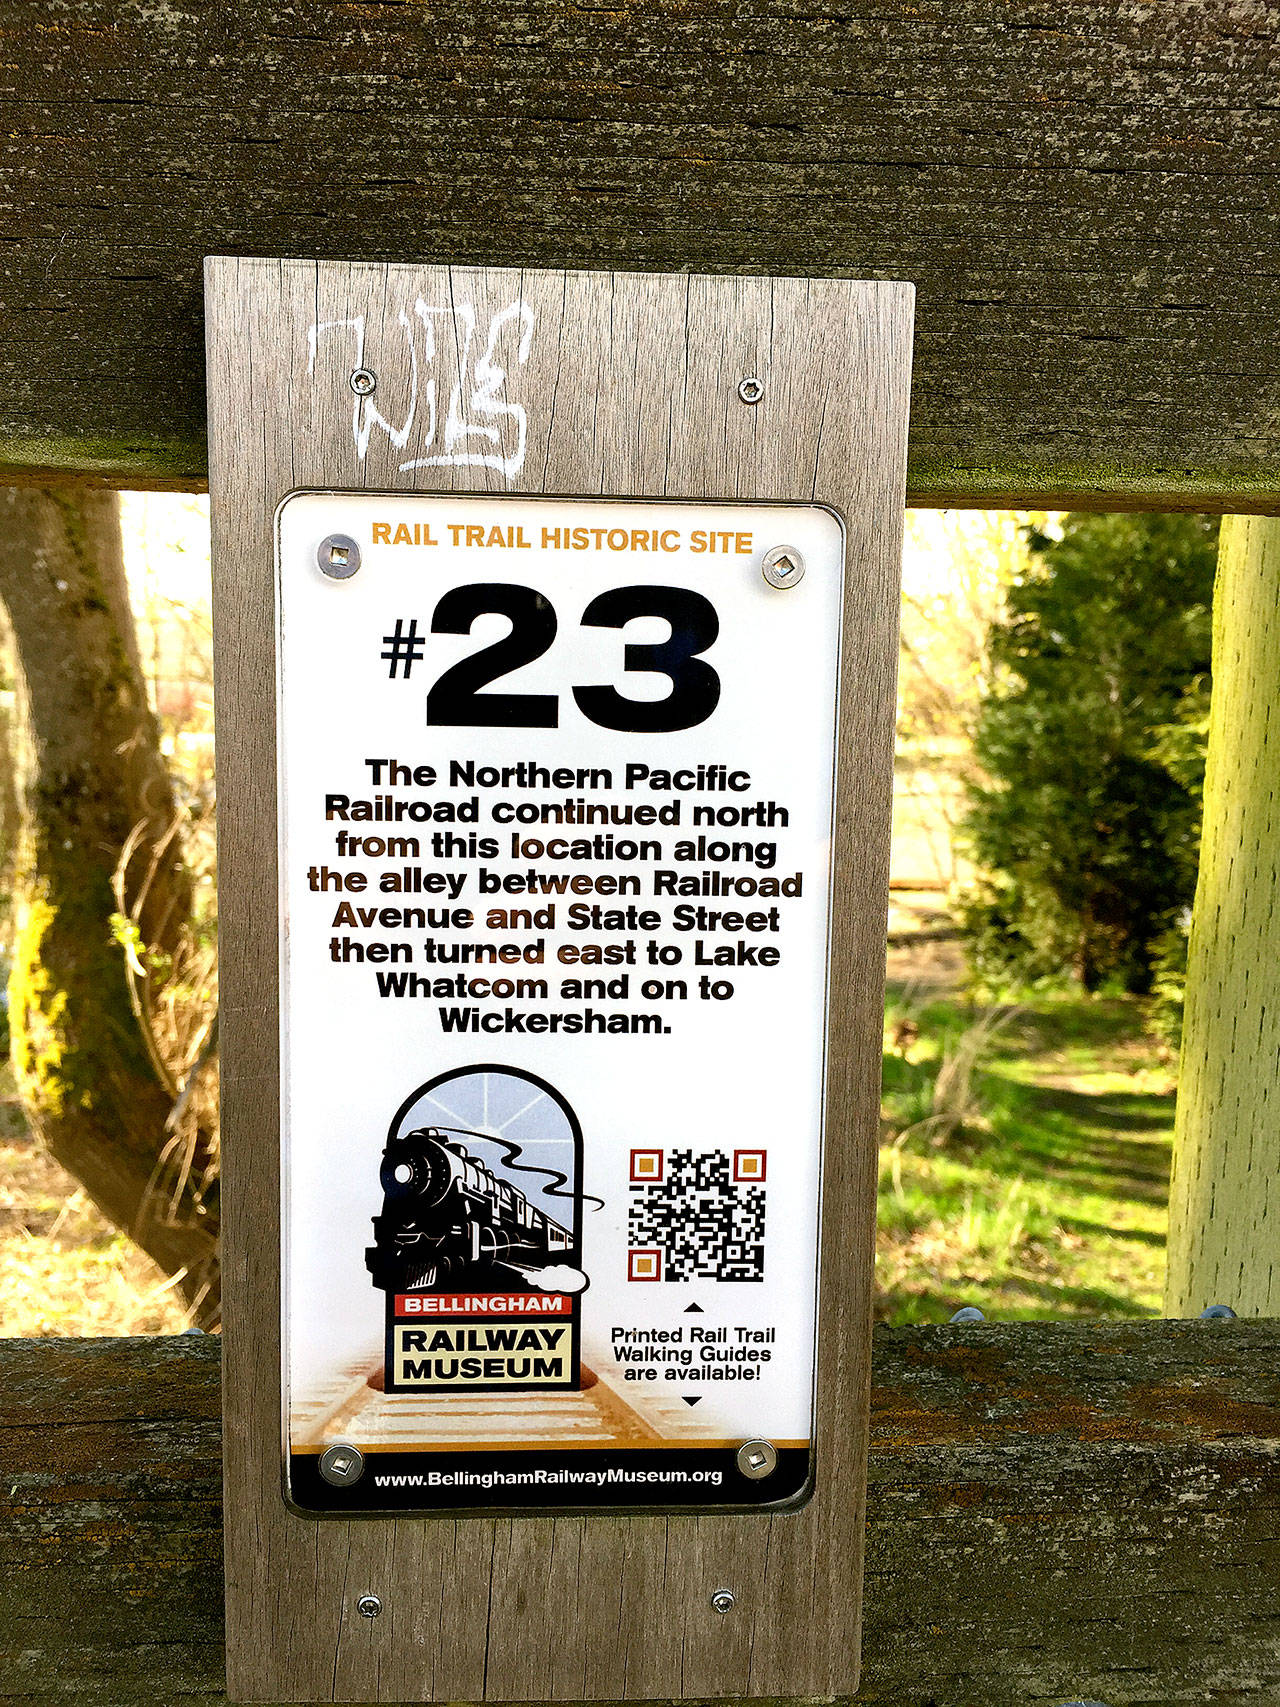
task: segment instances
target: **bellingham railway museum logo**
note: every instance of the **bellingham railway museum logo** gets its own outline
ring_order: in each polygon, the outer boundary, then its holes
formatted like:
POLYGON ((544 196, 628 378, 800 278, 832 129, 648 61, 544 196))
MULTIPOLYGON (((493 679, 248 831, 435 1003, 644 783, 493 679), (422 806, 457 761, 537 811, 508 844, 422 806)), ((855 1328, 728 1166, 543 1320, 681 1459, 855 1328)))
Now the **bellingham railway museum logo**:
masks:
POLYGON ((374 1284, 386 1294, 385 1391, 532 1390, 578 1387, 580 1375, 579 1295, 587 1280, 580 1268, 582 1139, 579 1124, 567 1102, 546 1082, 512 1068, 480 1066, 448 1072, 422 1086, 403 1102, 392 1122, 379 1168, 384 1201, 365 1260, 374 1284))

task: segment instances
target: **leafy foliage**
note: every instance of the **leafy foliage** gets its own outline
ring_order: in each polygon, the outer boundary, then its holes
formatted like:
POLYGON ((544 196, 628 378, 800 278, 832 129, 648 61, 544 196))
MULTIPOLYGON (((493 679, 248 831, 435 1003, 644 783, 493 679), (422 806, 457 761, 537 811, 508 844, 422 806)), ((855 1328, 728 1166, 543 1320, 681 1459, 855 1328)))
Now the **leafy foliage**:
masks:
POLYGON ((975 862, 986 876, 962 904, 961 917, 979 973, 996 980, 1042 978, 1069 971, 1090 991, 1113 979, 1130 992, 1150 990, 1155 951, 1192 900, 1197 862, 1217 524, 1214 518, 1184 515, 1072 515, 1065 517, 1060 538, 1032 527, 1030 567, 1011 585, 1004 615, 989 630, 991 680, 975 733, 975 755, 986 780, 971 786, 965 832, 975 862))
POLYGON ((1008 511, 907 511, 904 543, 895 764, 895 874, 914 881, 933 879, 944 889, 956 882, 956 831, 965 806, 965 783, 974 778, 972 738, 985 684, 987 631, 1003 605, 1006 588, 1027 562, 1026 516, 1008 511))

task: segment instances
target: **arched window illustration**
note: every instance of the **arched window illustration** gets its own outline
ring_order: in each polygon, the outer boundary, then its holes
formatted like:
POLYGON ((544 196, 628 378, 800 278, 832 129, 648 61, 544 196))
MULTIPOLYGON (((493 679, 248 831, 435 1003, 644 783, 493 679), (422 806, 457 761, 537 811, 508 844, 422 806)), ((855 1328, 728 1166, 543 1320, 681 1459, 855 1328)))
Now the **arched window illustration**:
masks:
POLYGON ((507 1291, 536 1291, 546 1270, 580 1265, 582 1232, 582 1131, 572 1107, 548 1082, 519 1069, 484 1063, 449 1071, 420 1086, 402 1103, 390 1125, 379 1173, 384 1196, 367 1262, 375 1285, 388 1292, 498 1286, 507 1291))

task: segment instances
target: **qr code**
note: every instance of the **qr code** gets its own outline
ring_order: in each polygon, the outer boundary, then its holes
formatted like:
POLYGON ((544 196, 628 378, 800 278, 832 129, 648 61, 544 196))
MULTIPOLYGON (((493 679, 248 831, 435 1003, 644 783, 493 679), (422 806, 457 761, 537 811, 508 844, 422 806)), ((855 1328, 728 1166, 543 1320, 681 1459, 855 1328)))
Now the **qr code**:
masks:
POLYGON ((700 1277, 724 1281, 759 1281, 763 1280, 767 1158, 765 1151, 632 1150, 628 1234, 628 1278, 637 1281, 689 1281, 700 1277))

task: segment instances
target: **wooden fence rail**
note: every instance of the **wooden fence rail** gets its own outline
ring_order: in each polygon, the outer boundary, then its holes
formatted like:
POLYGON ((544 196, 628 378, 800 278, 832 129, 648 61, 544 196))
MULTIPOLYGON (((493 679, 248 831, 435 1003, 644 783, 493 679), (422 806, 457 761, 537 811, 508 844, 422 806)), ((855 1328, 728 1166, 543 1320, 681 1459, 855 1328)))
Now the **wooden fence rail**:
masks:
MULTIPOLYGON (((1280 1705, 1280 1321, 994 1325, 876 1331, 863 1702, 876 1707, 1043 1707, 1072 1699, 1157 1707, 1185 1703, 1280 1705)), ((91 1707, 210 1707, 222 1699, 219 1354, 217 1339, 0 1342, 0 1702, 91 1707)), ((372 1642, 395 1640, 394 1606, 368 1632, 372 1642)))
POLYGON ((429 7, 367 0, 183 0, 5 0, 0 38, 0 476, 78 473, 125 485, 198 484, 205 471, 200 262, 205 253, 909 279, 919 287, 909 483, 912 502, 1275 509, 1280 503, 1280 361, 1275 304, 1280 167, 1280 7, 1271 0, 947 0, 735 0, 735 5, 435 0, 429 7))

